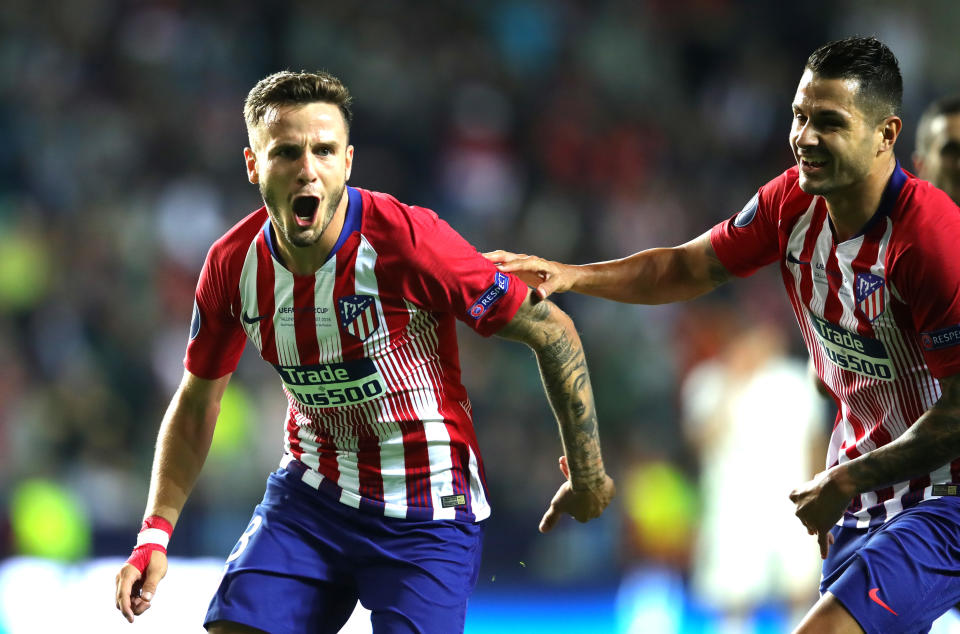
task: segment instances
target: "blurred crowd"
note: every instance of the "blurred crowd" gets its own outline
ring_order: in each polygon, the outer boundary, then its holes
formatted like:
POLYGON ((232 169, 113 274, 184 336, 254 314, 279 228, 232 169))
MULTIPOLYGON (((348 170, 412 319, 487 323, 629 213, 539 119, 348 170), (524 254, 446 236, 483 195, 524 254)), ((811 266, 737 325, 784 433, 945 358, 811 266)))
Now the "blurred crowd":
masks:
MULTIPOLYGON (((789 167, 789 104, 806 57, 816 46, 847 34, 878 34, 899 56, 905 80, 905 131, 896 153, 909 170, 916 121, 926 102, 960 85, 954 44, 960 4, 840 1, 792 3, 722 0, 515 0, 411 2, 68 0, 52 3, 4 0, 0 13, 0 557, 26 553, 74 558, 128 554, 142 514, 157 427, 180 376, 195 282, 207 248, 223 231, 262 203, 243 171, 243 98, 258 78, 280 69, 325 69, 342 78, 355 95, 353 185, 392 193, 405 202, 434 209, 481 250, 507 248, 574 263, 605 259, 687 240, 740 209, 760 185, 789 167), (53 526, 55 546, 37 536, 38 526, 53 526)), ((493 501, 481 582, 609 583, 628 569, 652 562, 684 573, 690 566, 702 501, 697 485, 701 464, 682 427, 680 388, 692 367, 719 354, 730 335, 752 325, 781 324, 791 353, 803 353, 775 270, 692 303, 666 307, 633 307, 573 296, 556 298, 582 331, 597 400, 606 461, 621 494, 602 520, 581 527, 571 520, 550 538, 536 535, 537 523, 560 479, 556 464, 561 449, 531 353, 521 346, 461 333, 461 357, 493 501)), ((175 555, 227 555, 281 455, 283 399, 275 373, 248 351, 230 387, 210 458, 170 546, 175 555)))

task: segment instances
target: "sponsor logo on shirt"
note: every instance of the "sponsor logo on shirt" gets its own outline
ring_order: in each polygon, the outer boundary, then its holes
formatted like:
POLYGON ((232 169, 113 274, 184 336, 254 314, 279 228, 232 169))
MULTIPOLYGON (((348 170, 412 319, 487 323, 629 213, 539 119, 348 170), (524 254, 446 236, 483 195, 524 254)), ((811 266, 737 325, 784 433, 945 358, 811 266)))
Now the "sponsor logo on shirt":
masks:
POLYGON ((933 331, 921 333, 921 340, 923 347, 927 350, 935 350, 955 346, 960 344, 960 324, 933 331))
POLYGON ((480 298, 475 301, 469 310, 470 316, 477 320, 486 313, 488 309, 502 297, 505 295, 509 288, 509 277, 498 271, 495 274, 494 284, 487 289, 480 298))
POLYGON ((379 326, 376 301, 375 297, 370 295, 353 295, 338 298, 338 313, 342 327, 350 334, 362 340, 366 340, 379 326))
POLYGON ((883 343, 875 339, 864 337, 814 315, 810 314, 809 318, 822 349, 833 364, 841 368, 872 379, 892 381, 896 378, 896 372, 883 343))
POLYGON ((857 273, 854 284, 858 309, 865 315, 870 322, 875 321, 883 312, 885 308, 885 283, 883 277, 868 273, 857 273))
POLYGON ((337 363, 300 366, 274 365, 289 393, 300 403, 307 406, 323 408, 346 406, 370 401, 383 394, 385 390, 382 376, 371 359, 365 358, 337 363))

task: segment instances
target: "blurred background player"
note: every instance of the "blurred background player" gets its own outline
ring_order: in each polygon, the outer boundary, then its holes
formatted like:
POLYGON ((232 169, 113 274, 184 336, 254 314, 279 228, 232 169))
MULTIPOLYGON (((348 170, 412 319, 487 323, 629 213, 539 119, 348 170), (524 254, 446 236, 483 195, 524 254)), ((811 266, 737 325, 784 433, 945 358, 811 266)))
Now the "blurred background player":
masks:
POLYGON ((758 607, 786 606, 794 626, 816 599, 815 587, 821 570, 816 550, 804 529, 793 516, 792 505, 784 493, 822 469, 822 456, 826 446, 824 400, 811 378, 807 362, 788 355, 785 334, 776 325, 763 322, 731 327, 726 344, 717 356, 695 366, 686 377, 681 392, 684 429, 699 458, 701 505, 696 549, 692 561, 692 594, 720 616, 718 630, 730 634, 755 631, 754 616, 758 607), (791 451, 775 452, 758 449, 757 438, 769 436, 791 451), (765 531, 744 531, 743 520, 754 516, 762 508, 765 531))
MULTIPOLYGON (((500 251, 486 254, 505 271, 518 272, 545 297, 552 291, 572 290, 624 302, 658 304, 696 298, 736 276, 745 277, 776 261, 812 361, 839 408, 827 454, 827 469, 789 493, 797 516, 811 535, 816 534, 824 562, 821 595, 796 630, 801 633, 924 631, 960 598, 960 580, 950 572, 960 567, 960 553, 948 546, 960 540, 960 416, 960 263, 954 253, 960 234, 960 216, 948 195, 902 170, 893 150, 900 132, 903 85, 897 58, 876 38, 852 37, 822 45, 807 58, 793 101, 789 142, 797 164, 761 188, 738 214, 691 241, 675 248, 651 249, 617 260, 576 267, 500 251)), ((757 439, 757 451, 792 452, 771 433, 757 439)))
POLYGON ((956 203, 960 204, 960 93, 935 100, 924 112, 919 121, 916 136, 916 148, 912 157, 918 176, 930 182, 947 193, 956 203))
POLYGON ((590 380, 579 338, 568 316, 513 277, 499 272, 431 210, 403 205, 391 196, 348 187, 355 150, 349 143, 352 98, 346 87, 331 74, 281 72, 265 77, 252 88, 243 107, 251 146, 243 149, 249 181, 259 187, 265 205, 239 222, 211 247, 198 284, 183 378, 161 425, 144 523, 132 555, 117 574, 116 605, 129 622, 148 609, 167 567, 166 546, 209 450, 224 393, 248 339, 278 374, 289 406, 283 420, 284 446, 279 469, 268 477, 266 493, 232 552, 203 624, 212 632, 338 632, 359 601, 370 611, 374 632, 457 632, 464 628, 467 600, 478 580, 484 521, 490 514, 483 466, 472 422, 471 403, 461 382, 454 319, 480 333, 524 342, 535 351, 545 389, 556 414, 565 450, 559 466, 566 477, 540 524, 547 533, 564 512, 583 522, 600 515, 613 496, 613 484, 603 468, 590 380))

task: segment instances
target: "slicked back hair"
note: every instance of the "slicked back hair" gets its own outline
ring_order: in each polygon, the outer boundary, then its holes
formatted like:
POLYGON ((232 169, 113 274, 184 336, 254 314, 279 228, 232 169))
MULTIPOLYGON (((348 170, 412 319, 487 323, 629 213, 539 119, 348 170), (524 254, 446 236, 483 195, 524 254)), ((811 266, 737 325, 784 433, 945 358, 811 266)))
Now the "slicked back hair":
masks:
POLYGON ((821 78, 830 79, 853 79, 858 81, 859 87, 857 98, 858 105, 864 113, 875 118, 877 123, 891 115, 900 117, 902 110, 903 82, 897 59, 890 49, 875 37, 854 36, 828 43, 814 51, 807 60, 805 67, 821 78))
POLYGON ((351 108, 352 104, 352 97, 346 86, 336 77, 324 71, 312 72, 303 71, 297 72, 286 70, 274 73, 262 79, 250 90, 244 105, 244 117, 249 132, 264 119, 269 109, 284 106, 321 102, 336 105, 342 114, 348 138, 353 116, 351 108))
POLYGON ((931 103, 923 113, 918 123, 916 143, 916 153, 923 157, 929 152, 932 141, 932 128, 934 120, 938 117, 960 114, 960 92, 949 96, 943 97, 931 103))

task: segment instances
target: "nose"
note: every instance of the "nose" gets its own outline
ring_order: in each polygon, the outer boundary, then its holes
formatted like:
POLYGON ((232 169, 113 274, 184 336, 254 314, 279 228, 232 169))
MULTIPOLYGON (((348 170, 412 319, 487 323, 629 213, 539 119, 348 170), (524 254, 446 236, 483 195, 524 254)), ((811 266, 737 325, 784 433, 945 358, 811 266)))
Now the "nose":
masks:
POLYGON ((304 152, 301 158, 299 167, 298 180, 304 184, 316 181, 319 176, 318 161, 312 152, 304 152))
POLYGON ((810 147, 817 145, 818 139, 816 134, 809 120, 802 125, 795 123, 795 142, 796 146, 801 148, 810 147))

